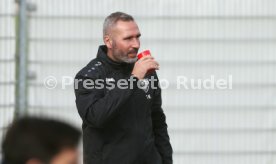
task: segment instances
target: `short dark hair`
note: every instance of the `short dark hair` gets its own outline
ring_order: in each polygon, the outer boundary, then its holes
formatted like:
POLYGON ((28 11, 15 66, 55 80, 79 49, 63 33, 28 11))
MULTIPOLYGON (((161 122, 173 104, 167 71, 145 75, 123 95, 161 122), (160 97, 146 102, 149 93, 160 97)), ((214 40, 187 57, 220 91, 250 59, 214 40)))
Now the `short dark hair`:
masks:
POLYGON ((103 35, 104 37, 107 33, 108 34, 109 29, 115 25, 119 20, 122 21, 134 21, 134 19, 131 15, 121 12, 113 12, 115 13, 111 13, 109 16, 108 15, 105 19, 103 26, 103 35))
POLYGON ((29 117, 25 117, 13 122, 8 129, 2 144, 3 158, 5 164, 25 164, 29 159, 34 158, 41 160, 43 162, 47 163, 64 148, 77 148, 81 133, 79 130, 69 125, 55 120, 42 118, 29 117))

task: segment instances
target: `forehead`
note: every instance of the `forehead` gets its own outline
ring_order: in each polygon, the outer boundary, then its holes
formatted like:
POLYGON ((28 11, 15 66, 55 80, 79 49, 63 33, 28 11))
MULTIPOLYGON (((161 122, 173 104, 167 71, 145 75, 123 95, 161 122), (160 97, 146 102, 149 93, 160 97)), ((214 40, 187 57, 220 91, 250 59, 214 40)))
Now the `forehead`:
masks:
POLYGON ((140 33, 138 26, 134 21, 118 21, 114 27, 114 31, 116 34, 125 35, 136 35, 140 33))

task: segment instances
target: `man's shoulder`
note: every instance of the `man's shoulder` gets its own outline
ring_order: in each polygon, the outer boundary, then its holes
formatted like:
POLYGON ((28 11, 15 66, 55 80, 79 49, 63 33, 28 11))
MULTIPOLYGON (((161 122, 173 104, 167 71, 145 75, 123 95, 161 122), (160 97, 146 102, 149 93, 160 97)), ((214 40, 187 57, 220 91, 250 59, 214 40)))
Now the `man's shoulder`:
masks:
POLYGON ((102 72, 103 74, 104 69, 103 62, 97 58, 96 58, 92 60, 76 74, 75 78, 77 79, 80 78, 96 78, 96 79, 101 77, 102 72))

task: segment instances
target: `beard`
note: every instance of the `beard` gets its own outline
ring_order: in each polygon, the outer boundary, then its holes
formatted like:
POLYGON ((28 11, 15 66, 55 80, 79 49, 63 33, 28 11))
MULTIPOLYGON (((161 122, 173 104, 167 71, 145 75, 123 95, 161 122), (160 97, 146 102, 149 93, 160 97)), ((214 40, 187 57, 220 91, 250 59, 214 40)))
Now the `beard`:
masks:
POLYGON ((112 46, 112 53, 114 57, 115 58, 119 61, 124 63, 128 63, 131 64, 136 62, 138 58, 137 59, 137 55, 135 58, 131 58, 127 56, 130 54, 135 54, 133 53, 137 54, 138 53, 138 49, 136 48, 133 49, 126 52, 122 51, 123 50, 118 49, 115 41, 113 41, 114 44, 112 46))

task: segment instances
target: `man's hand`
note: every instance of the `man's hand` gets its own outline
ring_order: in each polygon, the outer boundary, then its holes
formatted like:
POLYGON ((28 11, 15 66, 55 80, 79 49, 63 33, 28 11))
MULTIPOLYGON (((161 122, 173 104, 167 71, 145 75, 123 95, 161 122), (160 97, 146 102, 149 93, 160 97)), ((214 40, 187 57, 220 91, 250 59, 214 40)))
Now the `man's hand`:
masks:
POLYGON ((152 69, 157 69, 158 71, 159 67, 158 61, 157 63, 152 56, 146 56, 142 58, 136 62, 133 69, 132 74, 138 78, 139 79, 143 79, 148 71, 152 69))

